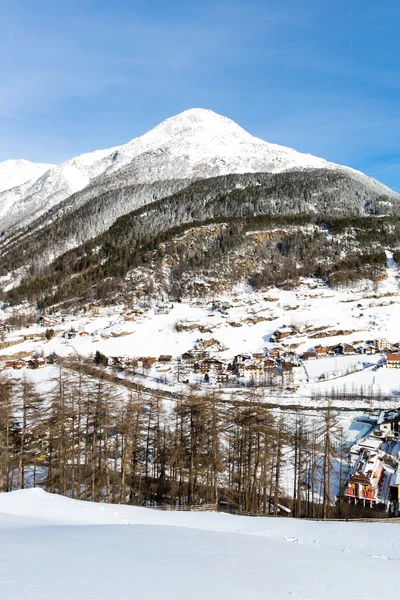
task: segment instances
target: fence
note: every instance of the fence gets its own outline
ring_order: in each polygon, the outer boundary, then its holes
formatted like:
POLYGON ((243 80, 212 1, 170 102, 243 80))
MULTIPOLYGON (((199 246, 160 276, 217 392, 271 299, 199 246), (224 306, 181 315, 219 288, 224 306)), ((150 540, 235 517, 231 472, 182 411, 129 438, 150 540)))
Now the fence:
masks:
MULTIPOLYGON (((279 515, 254 513, 242 511, 236 509, 222 508, 215 504, 204 504, 202 505, 172 505, 150 506, 146 507, 155 510, 166 511, 189 512, 220 512, 237 516, 272 518, 291 518, 289 515, 285 516, 279 515)), ((347 518, 325 519, 312 517, 297 518, 303 521, 326 522, 344 522, 367 523, 385 523, 400 524, 400 517, 376 518, 347 518)))
POLYGON ((202 505, 169 505, 151 506, 145 507, 151 509, 165 511, 193 512, 217 512, 217 504, 204 504, 202 505))

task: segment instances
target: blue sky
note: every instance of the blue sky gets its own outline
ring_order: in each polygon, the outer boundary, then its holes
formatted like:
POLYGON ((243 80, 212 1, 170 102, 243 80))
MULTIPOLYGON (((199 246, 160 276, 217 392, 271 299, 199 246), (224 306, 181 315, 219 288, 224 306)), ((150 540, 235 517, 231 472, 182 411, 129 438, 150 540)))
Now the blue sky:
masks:
POLYGON ((117 2, 98 0, 0 1, 1 49, 0 76, 0 160, 23 157, 33 161, 60 162, 86 151, 122 144, 143 133, 164 119, 192 107, 208 108, 230 117, 252 133, 268 141, 285 145, 360 169, 400 191, 400 3, 395 0, 201 0, 121 0, 117 2))

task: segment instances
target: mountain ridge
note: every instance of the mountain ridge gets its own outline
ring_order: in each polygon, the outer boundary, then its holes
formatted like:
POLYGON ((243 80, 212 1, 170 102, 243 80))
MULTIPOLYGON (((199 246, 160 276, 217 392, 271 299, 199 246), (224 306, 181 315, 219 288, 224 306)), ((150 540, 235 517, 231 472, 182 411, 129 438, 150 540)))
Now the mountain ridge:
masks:
POLYGON ((32 184, 48 170, 56 166, 53 164, 37 163, 29 161, 25 159, 8 159, 0 163, 0 193, 30 182, 32 184))
MULTIPOLYGON (((320 168, 329 169, 344 169, 355 178, 367 177, 359 172, 295 150, 267 142, 253 136, 230 119, 206 109, 190 109, 164 121, 148 132, 123 145, 80 155, 50 169, 26 188, 15 190, 7 190, 0 194, 0 229, 8 229, 26 226, 73 195, 82 192, 82 202, 93 197, 89 188, 94 186, 96 194, 99 187, 103 186, 107 189, 119 186, 115 179, 120 178, 124 186, 127 179, 130 184, 146 184, 175 179, 201 179, 220 175, 265 172, 273 173, 291 170, 320 168)), ((388 188, 368 177, 371 186, 378 186, 382 193, 395 194, 388 188)))

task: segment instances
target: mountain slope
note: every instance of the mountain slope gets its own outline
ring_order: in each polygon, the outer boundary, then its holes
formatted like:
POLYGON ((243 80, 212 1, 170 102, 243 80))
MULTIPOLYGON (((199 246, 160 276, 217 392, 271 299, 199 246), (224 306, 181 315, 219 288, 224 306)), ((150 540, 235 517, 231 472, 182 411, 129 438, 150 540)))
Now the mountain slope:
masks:
POLYGON ((56 165, 51 164, 33 163, 23 159, 14 160, 10 159, 0 163, 0 192, 14 188, 28 182, 32 185, 33 183, 47 171, 56 165))
MULTIPOLYGON (((9 192, 6 198, 0 200, 0 228, 4 229, 13 226, 26 226, 74 194, 68 202, 68 209, 72 210, 107 191, 124 188, 128 185, 149 184, 168 180, 201 179, 223 175, 261 172, 274 173, 303 169, 343 169, 356 178, 369 181, 369 185, 377 192, 391 195, 390 190, 357 172, 328 162, 310 155, 302 154, 294 150, 266 142, 251 135, 231 120, 208 110, 192 109, 166 120, 146 134, 122 146, 82 155, 53 168, 21 194, 9 192), (7 210, 1 210, 1 205, 7 206, 7 210)), ((132 196, 127 212, 140 206, 132 196)), ((153 199, 150 192, 148 202, 153 199)))

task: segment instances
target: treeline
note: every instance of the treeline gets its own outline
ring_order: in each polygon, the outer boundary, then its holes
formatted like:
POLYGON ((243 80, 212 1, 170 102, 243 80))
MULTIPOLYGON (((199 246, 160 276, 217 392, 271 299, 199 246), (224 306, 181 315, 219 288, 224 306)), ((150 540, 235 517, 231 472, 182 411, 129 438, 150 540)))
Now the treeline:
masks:
POLYGON ((216 294, 238 283, 248 283, 256 289, 263 289, 269 286, 294 287, 301 277, 320 277, 333 287, 345 286, 362 279, 379 280, 383 275, 386 262, 383 247, 396 247, 400 227, 400 220, 366 217, 319 219, 311 214, 279 216, 264 215, 207 220, 180 225, 154 235, 134 223, 130 216, 122 218, 104 235, 61 256, 38 277, 31 278, 2 296, 8 303, 17 304, 24 300, 35 303, 42 308, 74 299, 83 302, 99 300, 103 302, 125 299, 131 295, 135 297, 153 297, 162 295, 174 299, 184 296, 194 297, 207 294, 210 285, 216 294))
MULTIPOLYGON (((29 229, 5 239, 0 262, 0 274, 4 275, 29 264, 29 268, 22 285, 2 296, 12 304, 27 300, 44 307, 73 298, 86 300, 107 299, 138 290, 143 295, 166 294, 175 289, 180 272, 187 268, 189 277, 198 273, 203 277, 223 259, 238 251, 244 260, 255 250, 246 246, 245 233, 253 227, 267 230, 279 227, 300 227, 325 224, 343 248, 354 253, 362 254, 381 251, 383 246, 396 247, 399 233, 398 202, 397 198, 380 196, 362 183, 343 172, 320 170, 287 173, 230 175, 192 182, 165 182, 156 186, 123 186, 103 191, 95 186, 70 198, 71 202, 55 209, 51 215, 52 222, 48 225, 43 217, 35 224, 36 230, 29 229), (174 239, 189 229, 214 224, 228 223, 230 234, 221 238, 220 248, 211 248, 216 261, 208 260, 209 245, 198 246, 196 257, 177 249, 174 239), (172 253, 169 263, 178 268, 169 274, 173 281, 163 281, 164 260, 172 253), (393 213, 391 217, 368 217, 364 215, 379 215, 393 213), (55 261, 50 262, 53 255, 61 255, 55 261), (128 206, 137 207, 129 213, 128 206), (74 244, 74 250, 64 252, 74 244), (107 229, 110 218, 113 225, 107 229), (153 201, 149 204, 149 193, 153 201)), ((293 244, 294 251, 285 256, 285 268, 268 269, 275 273, 266 277, 262 269, 239 270, 241 277, 250 282, 272 281, 272 285, 283 285, 303 274, 314 275, 314 264, 300 264, 299 273, 294 273, 299 253, 293 244)), ((336 247, 334 243, 327 259, 334 267, 336 247)), ((232 279, 229 268, 225 268, 228 280, 232 279)), ((262 252, 251 263, 263 258, 262 252)), ((272 257, 266 256, 265 267, 272 257)), ((317 251, 324 250, 322 242, 317 251)), ((182 293, 187 289, 181 283, 182 293)))
POLYGON ((329 408, 317 419, 306 420, 299 414, 289 418, 283 414, 277 417, 251 392, 244 401, 226 405, 213 394, 203 397, 187 394, 164 400, 158 390, 144 395, 141 391, 116 385, 105 371, 98 369, 96 377, 89 375, 94 367, 86 368, 84 362, 75 361, 59 367, 58 374, 45 392, 26 378, 16 380, 2 375, 0 383, 0 492, 35 486, 76 499, 140 505, 218 503, 242 511, 264 514, 278 512, 281 505, 291 509, 294 516, 324 517, 344 511, 342 505, 333 506, 333 482, 339 471, 341 486, 345 481, 347 448, 344 435, 335 430, 335 413, 329 408))

